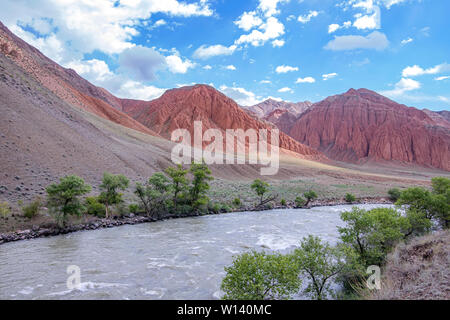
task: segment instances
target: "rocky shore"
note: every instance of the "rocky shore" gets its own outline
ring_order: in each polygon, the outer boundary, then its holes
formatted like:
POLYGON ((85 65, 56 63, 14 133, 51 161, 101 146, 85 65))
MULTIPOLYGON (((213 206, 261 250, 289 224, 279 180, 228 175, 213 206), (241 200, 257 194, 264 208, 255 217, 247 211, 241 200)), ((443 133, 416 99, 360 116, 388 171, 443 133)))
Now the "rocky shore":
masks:
MULTIPOLYGON (((198 216, 200 215, 168 215, 158 218, 141 215, 128 214, 130 215, 119 217, 116 216, 110 219, 101 219, 86 223, 69 225, 64 227, 52 226, 36 226, 30 229, 0 234, 0 245, 5 243, 37 238, 61 235, 81 231, 94 230, 104 228, 111 228, 126 225, 133 225, 142 223, 146 223, 172 219, 198 216)), ((341 199, 320 199, 313 202, 306 209, 314 207, 325 206, 370 204, 393 204, 388 198, 375 197, 373 198, 363 198, 353 203, 348 203, 341 199)), ((247 208, 240 208, 235 210, 235 212, 255 211, 259 211, 275 209, 290 209, 295 208, 294 203, 287 203, 286 206, 267 207, 263 209, 247 208)))

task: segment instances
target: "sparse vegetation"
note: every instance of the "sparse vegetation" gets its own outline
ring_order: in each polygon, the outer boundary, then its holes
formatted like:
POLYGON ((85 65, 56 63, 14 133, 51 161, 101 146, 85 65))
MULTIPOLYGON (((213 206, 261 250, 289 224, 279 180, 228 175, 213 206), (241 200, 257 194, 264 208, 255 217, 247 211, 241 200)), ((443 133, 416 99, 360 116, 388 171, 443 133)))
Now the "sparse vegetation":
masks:
POLYGON ((305 206, 306 202, 306 201, 303 197, 299 196, 297 198, 296 196, 295 203, 297 208, 301 208, 301 207, 305 206))
POLYGON ((237 208, 241 207, 242 203, 240 199, 241 198, 234 198, 233 202, 233 206, 235 206, 237 208))
POLYGON ((287 203, 285 199, 283 197, 280 202, 280 205, 284 207, 288 204, 287 203))
POLYGON ((345 201, 349 203, 352 203, 356 201, 356 197, 352 194, 351 193, 347 193, 345 196, 345 201))
POLYGON ((40 209, 43 207, 43 203, 41 198, 40 197, 36 197, 33 201, 26 205, 21 207, 23 213, 26 218, 31 219, 35 217, 39 214, 40 209))
POLYGON ((4 218, 8 217, 10 213, 11 212, 9 203, 5 201, 6 202, 0 202, 0 216, 4 218))
POLYGON ((394 202, 395 202, 400 198, 401 194, 401 190, 398 188, 393 188, 388 190, 389 199, 394 202))

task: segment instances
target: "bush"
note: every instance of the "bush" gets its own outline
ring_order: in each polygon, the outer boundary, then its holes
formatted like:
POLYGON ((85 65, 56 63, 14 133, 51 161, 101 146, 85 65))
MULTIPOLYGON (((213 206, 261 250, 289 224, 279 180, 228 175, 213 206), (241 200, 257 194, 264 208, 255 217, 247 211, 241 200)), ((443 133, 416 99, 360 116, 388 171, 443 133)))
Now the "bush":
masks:
POLYGON ((221 210, 223 210, 221 211, 227 213, 232 211, 232 208, 227 204, 222 204, 221 210))
POLYGON ((351 193, 347 193, 345 196, 345 201, 349 203, 352 203, 356 201, 356 197, 352 194, 351 193))
POLYGON ((122 198, 122 194, 117 191, 122 190, 126 190, 129 184, 129 180, 123 175, 115 175, 105 172, 103 176, 102 184, 100 185, 100 189, 103 190, 100 195, 99 199, 101 203, 105 204, 106 210, 106 216, 108 219, 109 213, 109 206, 113 205, 117 205, 123 202, 122 198))
POLYGON ((36 197, 32 202, 27 205, 22 207, 22 211, 25 217, 31 219, 38 215, 41 208, 42 208, 43 204, 42 205, 42 200, 40 197, 36 197))
POLYGON ((300 196, 298 196, 297 198, 296 196, 295 203, 297 208, 303 207, 306 203, 306 200, 300 196))
POLYGON ((281 198, 280 205, 284 207, 288 204, 287 203, 286 200, 283 198, 282 200, 281 198))
POLYGON ((218 203, 212 203, 210 202, 208 206, 210 207, 208 208, 210 212, 212 212, 216 214, 220 213, 221 209, 221 205, 218 203))
POLYGON ((266 194, 269 190, 269 184, 266 182, 259 179, 255 179, 257 180, 254 180, 251 186, 251 189, 253 189, 257 195, 258 196, 260 197, 260 201, 259 206, 263 205, 264 203, 264 194, 266 194))
POLYGON ((395 202, 400 198, 401 194, 401 190, 397 188, 393 188, 389 190, 388 189, 388 194, 391 201, 395 202))
POLYGON ((100 203, 98 197, 86 197, 85 202, 86 210, 87 214, 92 215, 99 217, 105 217, 106 212, 106 208, 104 204, 100 203))
POLYGON ((318 197, 316 193, 313 191, 311 190, 309 191, 305 193, 304 192, 304 196, 307 200, 305 204, 306 207, 309 203, 309 202, 317 198, 318 197))
POLYGON ((253 251, 248 253, 244 253, 236 257, 231 266, 225 267, 226 275, 222 281, 221 288, 225 293, 223 299, 230 300, 246 300, 289 299, 295 293, 297 293, 301 285, 301 281, 298 276, 298 268, 292 256, 279 254, 267 254, 264 252, 253 251))
POLYGON ((130 204, 128 208, 130 212, 131 213, 135 214, 139 212, 141 208, 140 207, 138 204, 130 204))
POLYGON ((233 205, 236 207, 240 207, 242 204, 241 200, 239 199, 241 198, 235 198, 233 201, 233 205))
POLYGON ((4 201, 6 202, 0 202, 0 217, 1 215, 4 219, 5 218, 9 215, 11 211, 8 202, 4 201))

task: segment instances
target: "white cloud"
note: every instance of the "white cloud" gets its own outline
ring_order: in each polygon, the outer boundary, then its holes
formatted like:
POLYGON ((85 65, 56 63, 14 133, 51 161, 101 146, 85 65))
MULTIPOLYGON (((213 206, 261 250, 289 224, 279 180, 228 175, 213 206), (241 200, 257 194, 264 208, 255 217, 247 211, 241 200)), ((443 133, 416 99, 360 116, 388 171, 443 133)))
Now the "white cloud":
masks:
POLYGON ((246 31, 248 31, 253 28, 259 26, 263 23, 262 19, 258 17, 256 12, 254 11, 250 11, 252 12, 244 12, 239 18, 239 19, 234 22, 238 27, 246 31))
POLYGON ((269 80, 261 80, 260 83, 263 84, 271 84, 271 81, 269 80))
POLYGON ((188 69, 196 67, 194 66, 196 65, 187 59, 184 62, 177 54, 166 57, 166 62, 170 71, 173 73, 177 73, 184 74, 188 71, 188 69))
POLYGON ((420 88, 421 86, 420 82, 407 78, 402 78, 399 82, 395 84, 395 88, 393 90, 389 90, 381 93, 387 96, 394 97, 402 96, 405 92, 416 90, 420 88))
POLYGON ((62 52, 49 54, 51 58, 59 62, 66 62, 83 58, 84 54, 97 50, 109 54, 116 54, 134 46, 131 39, 139 33, 138 28, 142 21, 148 19, 152 14, 157 13, 186 17, 195 16, 211 16, 213 12, 206 1, 201 0, 195 3, 186 3, 175 0, 121 1, 119 6, 115 0, 93 1, 73 1, 69 0, 61 1, 48 0, 36 1, 26 1, 4 0, 2 4, 2 9, 0 13, 0 20, 10 28, 16 27, 16 34, 18 27, 24 31, 26 27, 34 28, 39 32, 48 32, 32 44, 45 53, 49 53, 51 44, 48 39, 62 44, 62 52))
POLYGON ((296 83, 315 83, 315 79, 311 77, 306 77, 304 78, 298 78, 296 81, 296 83))
POLYGON ((284 25, 278 21, 278 19, 274 17, 269 17, 265 23, 259 26, 258 30, 254 29, 251 33, 242 35, 237 39, 235 43, 239 45, 240 44, 250 43, 254 46, 260 46, 264 44, 267 40, 275 39, 284 34, 284 25))
POLYGON ((272 46, 275 47, 280 47, 284 46, 285 42, 285 41, 281 39, 282 40, 277 39, 273 41, 272 42, 272 46))
POLYGON ((354 21, 353 26, 357 28, 358 29, 379 29, 381 25, 381 17, 380 8, 377 6, 373 6, 371 10, 372 14, 368 15, 364 15, 358 16, 356 20, 354 21))
POLYGON ((278 92, 283 93, 289 92, 291 93, 294 91, 290 88, 288 87, 284 87, 280 89, 279 88, 278 92))
POLYGON ((328 33, 333 33, 339 29, 340 28, 339 24, 330 24, 328 28, 328 33))
POLYGON ((212 68, 212 66, 208 65, 206 65, 202 68, 206 70, 211 70, 212 68))
POLYGON ((208 59, 212 57, 224 55, 229 55, 233 54, 237 47, 236 45, 232 45, 228 47, 221 45, 217 45, 207 46, 203 45, 197 49, 193 54, 194 58, 203 59, 208 59))
POLYGON ((439 77, 437 77, 433 80, 439 81, 441 81, 445 80, 450 79, 450 76, 443 76, 439 77))
POLYGON ((151 81, 155 80, 157 71, 164 68, 167 62, 164 56, 152 48, 145 47, 138 45, 125 50, 119 55, 118 61, 120 66, 119 68, 121 72, 138 81, 151 81))
POLYGON ((238 103, 239 105, 244 106, 249 106, 257 104, 263 101, 260 97, 258 97, 252 92, 246 90, 246 89, 238 87, 227 87, 226 85, 222 85, 219 89, 220 91, 238 103))
POLYGON ((309 11, 309 13, 307 15, 299 16, 297 20, 302 23, 304 24, 310 21, 313 17, 317 17, 319 14, 319 12, 317 11, 309 11))
POLYGON ((167 23, 164 19, 160 19, 158 20, 154 23, 152 27, 155 28, 168 24, 167 23))
POLYGON ((336 73, 331 73, 327 74, 323 74, 322 77, 324 81, 326 81, 335 77, 339 74, 336 73))
POLYGON ((341 36, 335 36, 335 39, 330 41, 325 47, 325 49, 336 51, 344 50, 367 49, 383 50, 388 46, 389 42, 385 34, 381 33, 377 31, 375 31, 366 36, 355 35, 341 36))
POLYGON ((228 70, 235 71, 236 69, 237 68, 233 65, 229 65, 224 68, 228 70))
POLYGON ((259 0, 260 4, 259 2, 258 10, 259 9, 264 13, 266 17, 269 17, 279 13, 279 11, 277 8, 278 4, 281 3, 286 3, 290 1, 288 0, 259 0))
POLYGON ((412 77, 424 75, 429 74, 438 74, 444 72, 450 71, 450 64, 444 63, 427 69, 423 69, 423 68, 417 65, 411 66, 406 67, 402 72, 402 76, 405 77, 412 77))
POLYGON ((282 66, 278 66, 275 71, 280 74, 280 73, 284 73, 297 71, 299 70, 298 67, 294 67, 285 65, 280 65, 282 66))
POLYGON ((96 59, 90 59, 92 60, 82 61, 79 60, 70 62, 65 66, 74 70, 79 74, 88 79, 92 81, 99 82, 103 81, 114 75, 109 69, 108 65, 104 61, 96 59))
POLYGON ((129 80, 125 82, 115 94, 119 97, 132 98, 142 100, 152 100, 160 97, 167 89, 163 89, 152 86, 148 86, 138 82, 129 80))
POLYGON ((409 38, 402 40, 401 43, 403 45, 405 45, 409 43, 413 42, 413 39, 409 37, 409 38))

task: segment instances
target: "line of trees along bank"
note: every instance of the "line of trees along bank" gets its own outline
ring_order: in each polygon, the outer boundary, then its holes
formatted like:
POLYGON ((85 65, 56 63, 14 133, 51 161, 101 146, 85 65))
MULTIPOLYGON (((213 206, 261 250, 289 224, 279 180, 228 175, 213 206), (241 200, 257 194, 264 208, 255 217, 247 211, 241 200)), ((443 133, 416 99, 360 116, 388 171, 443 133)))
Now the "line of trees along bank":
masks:
POLYGON ((450 179, 439 177, 432 179, 432 191, 417 187, 404 190, 390 190, 391 197, 396 197, 396 208, 379 208, 368 211, 355 207, 350 211, 341 213, 341 218, 347 225, 338 228, 339 240, 337 246, 332 246, 317 237, 311 235, 302 239, 298 248, 289 254, 270 253, 253 251, 236 256, 232 265, 225 268, 227 274, 223 279, 221 287, 225 294, 223 299, 263 300, 270 299, 288 299, 301 292, 300 288, 304 287, 303 294, 318 300, 330 298, 358 298, 360 293, 366 290, 366 271, 369 266, 377 265, 381 267, 385 264, 387 255, 400 241, 408 241, 413 237, 422 235, 437 229, 448 229, 450 224, 450 179), (332 289, 332 282, 340 283, 344 290, 337 292, 332 289), (308 281, 307 286, 302 286, 302 281, 308 281))

